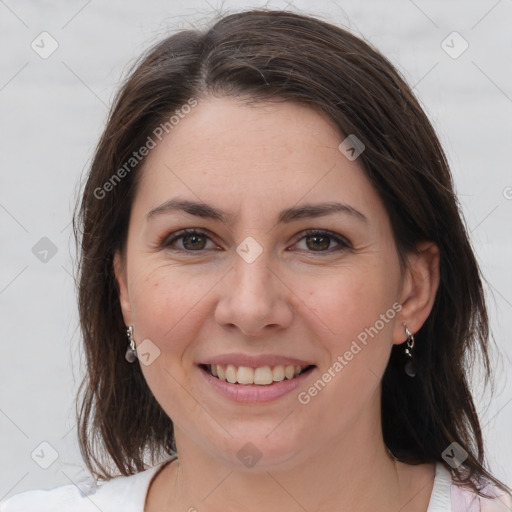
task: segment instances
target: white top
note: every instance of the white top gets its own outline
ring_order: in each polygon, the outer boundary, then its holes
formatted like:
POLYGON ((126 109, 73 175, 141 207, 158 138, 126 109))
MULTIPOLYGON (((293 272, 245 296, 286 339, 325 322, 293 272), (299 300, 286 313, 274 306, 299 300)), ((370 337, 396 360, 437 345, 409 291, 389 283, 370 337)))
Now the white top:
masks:
MULTIPOLYGON (((97 483, 92 480, 87 484, 78 487, 72 484, 64 485, 48 491, 40 490, 27 491, 13 496, 0 504, 0 512, 99 512, 143 512, 146 498, 152 479, 165 464, 176 458, 175 455, 154 467, 131 476, 120 476, 108 481, 101 481, 97 483)), ((512 501, 511 497, 501 496, 493 500, 481 498, 470 491, 454 485, 450 473, 441 463, 437 463, 433 488, 427 512, 510 512, 512 508, 512 501)))

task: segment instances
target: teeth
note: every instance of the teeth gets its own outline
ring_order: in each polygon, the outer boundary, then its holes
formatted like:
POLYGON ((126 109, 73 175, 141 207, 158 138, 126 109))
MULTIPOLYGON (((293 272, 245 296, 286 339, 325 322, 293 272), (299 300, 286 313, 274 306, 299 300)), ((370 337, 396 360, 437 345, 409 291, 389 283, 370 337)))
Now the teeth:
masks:
POLYGON ((209 365, 210 373, 221 380, 246 385, 256 384, 257 385, 267 385, 287 379, 291 379, 300 374, 305 367, 289 365, 279 365, 272 367, 266 366, 255 368, 241 366, 237 367, 231 364, 226 365, 209 365))
POLYGON ((291 379, 294 377, 295 373, 295 367, 293 366, 286 366, 285 369, 285 375, 286 379, 291 379))
POLYGON ((285 370, 283 365, 278 365, 280 366, 275 366, 273 369, 273 380, 276 381, 283 381, 285 378, 285 370))
POLYGON ((269 366, 265 366, 263 367, 259 367, 254 370, 254 384, 261 385, 270 385, 273 381, 273 372, 269 366))
POLYGON ((227 365, 225 372, 225 377, 228 382, 232 383, 236 383, 237 381, 237 370, 235 366, 230 364, 231 365, 227 365))
POLYGON ((238 370, 237 377, 236 381, 241 384, 253 384, 255 381, 255 372, 253 368, 245 367, 239 367, 238 370))

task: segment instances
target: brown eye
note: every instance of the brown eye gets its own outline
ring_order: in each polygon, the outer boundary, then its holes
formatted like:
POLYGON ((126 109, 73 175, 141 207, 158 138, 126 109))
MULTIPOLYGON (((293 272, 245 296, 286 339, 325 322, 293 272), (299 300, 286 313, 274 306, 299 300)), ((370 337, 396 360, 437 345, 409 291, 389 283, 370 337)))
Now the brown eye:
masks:
POLYGON ((181 237, 182 241, 183 247, 188 250, 201 250, 205 248, 206 244, 206 237, 199 234, 188 234, 181 237))
POLYGON ((162 242, 161 247, 172 251, 185 252, 198 252, 211 249, 215 249, 215 245, 211 240, 209 236, 201 231, 192 229, 190 230, 185 230, 175 233, 168 237, 162 242))
POLYGON ((306 239, 306 243, 307 247, 311 250, 316 251, 321 250, 319 251, 325 250, 329 248, 331 241, 331 237, 324 235, 309 235, 306 239))
POLYGON ((311 230, 306 232, 304 236, 296 243, 293 250, 300 250, 309 252, 324 253, 330 254, 330 253, 352 249, 351 243, 343 237, 332 232, 320 230, 311 230))

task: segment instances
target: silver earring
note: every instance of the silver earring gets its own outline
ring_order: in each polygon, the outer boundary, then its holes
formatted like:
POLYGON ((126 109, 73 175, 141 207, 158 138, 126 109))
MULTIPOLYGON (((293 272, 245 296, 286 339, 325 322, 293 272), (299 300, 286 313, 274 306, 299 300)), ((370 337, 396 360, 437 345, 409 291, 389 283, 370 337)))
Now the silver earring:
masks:
POLYGON ((128 339, 128 347, 125 354, 125 359, 130 363, 134 363, 137 358, 137 354, 135 342, 133 338, 133 328, 132 326, 128 326, 126 330, 126 334, 128 339))
POLYGON ((413 352, 415 342, 413 334, 409 330, 406 324, 403 323, 404 328, 407 335, 406 346, 404 353, 405 355, 406 361, 404 365, 404 371, 410 378, 415 377, 417 373, 417 369, 416 362, 413 352))

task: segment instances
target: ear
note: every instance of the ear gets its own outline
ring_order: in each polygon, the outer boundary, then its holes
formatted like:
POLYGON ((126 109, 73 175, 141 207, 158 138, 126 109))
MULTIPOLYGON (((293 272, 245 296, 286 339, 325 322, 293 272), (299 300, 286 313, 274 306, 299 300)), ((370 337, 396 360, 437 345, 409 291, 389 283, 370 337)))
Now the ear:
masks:
POLYGON ((401 345, 407 338, 402 322, 406 323, 409 330, 414 334, 420 329, 428 317, 433 307, 439 284, 439 262, 440 258, 439 249, 434 242, 423 242, 417 245, 416 251, 410 253, 407 258, 407 264, 400 297, 402 308, 400 312, 399 321, 395 323, 393 335, 393 343, 401 345))
POLYGON ((113 261, 114 272, 119 291, 119 298, 125 325, 132 325, 132 317, 128 291, 126 267, 124 260, 119 251, 116 251, 113 261))

